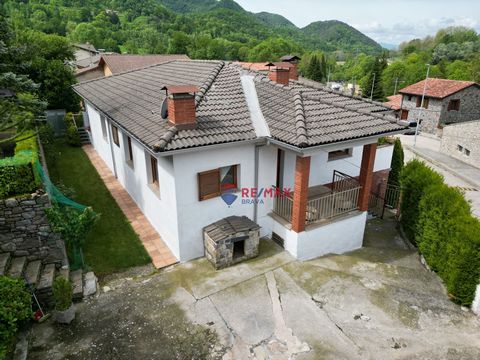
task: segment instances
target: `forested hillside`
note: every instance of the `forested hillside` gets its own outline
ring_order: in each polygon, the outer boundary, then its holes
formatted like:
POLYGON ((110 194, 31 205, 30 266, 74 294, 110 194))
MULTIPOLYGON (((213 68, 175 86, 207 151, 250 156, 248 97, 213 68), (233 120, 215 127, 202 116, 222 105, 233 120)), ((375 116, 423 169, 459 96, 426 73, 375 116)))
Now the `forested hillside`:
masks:
POLYGON ((380 45, 348 25, 337 21, 317 22, 303 29, 298 28, 286 19, 279 15, 267 13, 254 14, 246 11, 233 0, 46 0, 32 0, 28 1, 4 0, 4 8, 12 23, 14 29, 31 29, 65 36, 72 42, 90 42, 98 48, 108 51, 135 53, 186 53, 194 58, 261 61, 270 60, 279 54, 317 50, 324 51, 338 51, 343 54, 357 51, 373 54, 382 52, 380 45), (257 55, 259 49, 272 52, 262 56, 257 55))

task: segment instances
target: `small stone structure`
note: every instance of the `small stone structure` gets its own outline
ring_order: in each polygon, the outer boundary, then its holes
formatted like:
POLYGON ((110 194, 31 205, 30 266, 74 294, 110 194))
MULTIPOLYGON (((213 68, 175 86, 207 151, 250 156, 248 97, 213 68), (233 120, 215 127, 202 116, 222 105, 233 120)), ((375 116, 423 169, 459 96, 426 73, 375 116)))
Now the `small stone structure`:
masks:
POLYGON ((458 159, 473 166, 480 168, 480 120, 473 121, 449 125, 443 128, 443 133, 441 141, 441 152, 458 159))
POLYGON ((230 216, 214 223, 204 228, 204 239, 205 253, 208 260, 218 269, 224 268, 245 260, 258 256, 258 249, 260 234, 260 226, 245 216, 230 216))
POLYGON ((40 260, 45 264, 50 263, 56 263, 61 266, 66 261, 64 244, 59 234, 54 233, 50 226, 44 210, 50 206, 48 195, 37 192, 26 197, 8 198, 10 199, 0 200, 0 253, 8 252, 15 257, 21 257, 25 256, 29 261, 40 260))

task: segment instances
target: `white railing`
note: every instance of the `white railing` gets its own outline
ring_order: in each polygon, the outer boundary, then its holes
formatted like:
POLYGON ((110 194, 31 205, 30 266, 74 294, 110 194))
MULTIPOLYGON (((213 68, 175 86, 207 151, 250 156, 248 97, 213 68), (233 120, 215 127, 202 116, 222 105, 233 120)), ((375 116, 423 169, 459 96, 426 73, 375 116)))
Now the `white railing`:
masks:
POLYGON ((324 220, 327 220, 335 217, 358 209, 358 199, 361 187, 357 186, 347 190, 335 192, 318 198, 312 199, 307 202, 306 219, 306 223, 310 224, 324 220))
POLYGON ((277 215, 281 217, 286 221, 291 222, 292 213, 293 205, 293 199, 289 196, 275 188, 276 193, 274 200, 273 212, 277 215))

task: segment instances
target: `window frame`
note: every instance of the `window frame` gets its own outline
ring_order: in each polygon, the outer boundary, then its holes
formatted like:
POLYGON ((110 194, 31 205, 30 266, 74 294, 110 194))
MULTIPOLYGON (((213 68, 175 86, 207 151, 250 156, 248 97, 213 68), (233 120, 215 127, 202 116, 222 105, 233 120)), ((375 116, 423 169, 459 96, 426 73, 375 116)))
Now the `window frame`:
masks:
POLYGON ((119 135, 118 131, 118 127, 113 124, 111 124, 112 138, 113 143, 119 147, 120 147, 119 135))
POLYGON ((159 190, 160 186, 159 182, 158 165, 158 160, 154 156, 150 155, 150 175, 149 184, 153 186, 157 189, 159 190))
POLYGON ((343 159, 348 158, 353 156, 353 148, 348 148, 344 149, 338 150, 328 152, 328 155, 327 162, 329 162, 343 159))
POLYGON ((129 135, 124 135, 124 143, 126 143, 125 150, 125 160, 128 165, 133 168, 134 166, 134 162, 133 149, 131 137, 127 136, 129 135))
POLYGON ((102 115, 100 117, 101 124, 102 134, 103 139, 108 142, 107 126, 106 121, 106 117, 102 115))
POLYGON ((228 191, 238 191, 239 187, 238 168, 240 164, 230 165, 224 166, 214 169, 197 173, 198 191, 198 195, 199 201, 209 200, 210 199, 221 196, 224 193, 228 191), (233 168, 233 181, 234 187, 227 189, 222 189, 221 178, 221 168, 229 167, 233 168), (211 175, 216 173, 217 190, 209 193, 205 193, 202 189, 202 177, 211 175))
POLYGON ((460 99, 450 99, 447 107, 447 111, 460 111, 461 102, 460 99))
POLYGON ((417 96, 416 102, 416 106, 417 108, 421 108, 428 109, 429 105, 429 97, 427 97, 425 96, 423 100, 423 107, 422 104, 422 98, 421 96, 417 96))

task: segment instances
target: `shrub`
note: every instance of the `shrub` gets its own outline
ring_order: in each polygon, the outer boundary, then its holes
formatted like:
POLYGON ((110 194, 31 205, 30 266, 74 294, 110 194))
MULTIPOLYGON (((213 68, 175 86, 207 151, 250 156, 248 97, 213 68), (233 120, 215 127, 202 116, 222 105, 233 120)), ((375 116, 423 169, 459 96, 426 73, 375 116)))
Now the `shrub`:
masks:
POLYGON ((401 172, 400 181, 402 189, 401 217, 400 221, 408 238, 412 243, 416 244, 415 235, 419 214, 419 203, 427 188, 432 185, 438 184, 442 184, 443 180, 442 176, 434 171, 419 160, 414 159, 405 166, 401 172))
POLYGON ((39 175, 33 165, 38 160, 36 136, 34 132, 27 132, 22 135, 20 140, 16 140, 15 155, 11 157, 0 159, 0 198, 30 193, 37 189, 42 184, 39 175))
POLYGON ((52 290, 53 290, 53 296, 55 304, 55 309, 59 311, 65 311, 71 306, 72 302, 73 288, 71 282, 65 278, 60 276, 55 279, 52 290))
POLYGON ((31 295, 25 286, 24 280, 9 278, 5 276, 0 276, 0 359, 2 359, 11 343, 13 338, 17 331, 20 323, 32 317, 31 300, 31 295))
POLYGON ((445 265, 449 260, 447 246, 451 239, 456 238, 459 234, 459 226, 466 218, 470 216, 470 206, 464 198, 461 192, 457 189, 451 188, 444 184, 429 186, 419 204, 419 216, 415 238, 420 251, 424 256, 431 268, 436 271, 441 271, 445 265))
POLYGON ((69 145, 74 146, 81 146, 81 140, 72 113, 67 113, 65 117, 66 127, 66 140, 69 145))
POLYGON ((391 169, 388 180, 388 184, 397 186, 400 185, 400 175, 404 165, 404 154, 400 138, 396 138, 394 142, 394 147, 392 156, 391 169))

